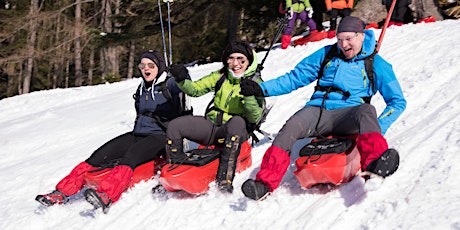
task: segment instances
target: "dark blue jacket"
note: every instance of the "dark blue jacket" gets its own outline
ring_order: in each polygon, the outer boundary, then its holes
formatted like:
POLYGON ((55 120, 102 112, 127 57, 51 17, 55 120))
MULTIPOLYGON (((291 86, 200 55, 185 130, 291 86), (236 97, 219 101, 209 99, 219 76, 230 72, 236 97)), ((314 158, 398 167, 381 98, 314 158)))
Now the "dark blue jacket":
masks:
POLYGON ((137 91, 134 96, 135 100, 135 107, 137 114, 133 131, 134 134, 140 135, 159 134, 164 133, 168 123, 173 119, 179 116, 182 110, 180 95, 181 91, 174 80, 174 78, 166 78, 166 74, 162 74, 155 82, 154 86, 147 90, 143 80, 140 84, 137 91), (171 100, 169 102, 163 93, 162 87, 166 83, 167 89, 171 96, 171 100))

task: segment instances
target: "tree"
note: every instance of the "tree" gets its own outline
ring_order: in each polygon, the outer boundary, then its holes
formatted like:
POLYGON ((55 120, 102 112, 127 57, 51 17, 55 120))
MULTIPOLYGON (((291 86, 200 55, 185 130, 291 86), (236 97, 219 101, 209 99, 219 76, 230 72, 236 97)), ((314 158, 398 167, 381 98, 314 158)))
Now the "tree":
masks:
POLYGON ((31 5, 28 17, 29 19, 29 32, 27 46, 27 50, 26 69, 23 81, 23 84, 22 91, 18 92, 21 94, 25 93, 29 93, 30 89, 30 85, 33 68, 34 60, 35 47, 37 35, 37 24, 36 17, 38 16, 39 10, 39 0, 31 0, 31 5))

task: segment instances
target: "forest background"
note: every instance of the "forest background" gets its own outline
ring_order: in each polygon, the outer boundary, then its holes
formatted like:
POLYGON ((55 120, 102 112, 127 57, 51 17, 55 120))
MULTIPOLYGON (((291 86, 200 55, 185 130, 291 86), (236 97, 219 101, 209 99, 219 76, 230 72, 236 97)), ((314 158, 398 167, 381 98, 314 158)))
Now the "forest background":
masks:
MULTIPOLYGON (((267 49, 272 42, 279 25, 279 19, 283 17, 279 10, 280 0, 174 0, 169 5, 163 1, 149 0, 0 0, 0 99, 40 90, 75 87, 113 82, 140 76, 137 69, 138 55, 144 50, 155 49, 163 53, 162 27, 165 33, 166 50, 171 49, 172 63, 194 63, 219 61, 223 49, 229 40, 240 39, 248 40, 257 50, 267 49), (170 30, 172 39, 167 36, 170 30), (168 11, 170 18, 168 22, 168 11)), ((352 15, 360 16, 367 22, 377 22, 385 19, 386 11, 380 0, 356 0, 352 15)), ((439 20, 444 19, 436 0, 423 0, 431 14, 439 20)), ((325 21, 329 20, 324 7, 320 11, 325 21)), ((306 28, 301 26, 295 30, 297 35, 303 32, 306 28)))

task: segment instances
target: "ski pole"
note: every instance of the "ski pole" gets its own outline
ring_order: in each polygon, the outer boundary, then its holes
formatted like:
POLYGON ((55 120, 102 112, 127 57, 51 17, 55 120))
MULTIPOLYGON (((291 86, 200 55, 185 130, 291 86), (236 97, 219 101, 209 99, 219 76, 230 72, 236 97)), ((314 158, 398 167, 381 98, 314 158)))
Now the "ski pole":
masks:
POLYGON ((380 35, 379 38, 376 49, 376 52, 378 52, 380 48, 383 38, 389 23, 391 17, 396 3, 396 0, 393 0, 389 10, 388 9, 388 14, 387 16, 384 24, 380 35))
POLYGON ((280 24, 277 31, 276 32, 274 38, 271 42, 270 46, 262 61, 259 65, 262 68, 263 65, 268 55, 274 44, 274 42, 278 40, 288 21, 288 16, 286 15, 285 17, 278 19, 278 20, 280 24))
POLYGON ((162 15, 161 2, 162 1, 158 0, 158 4, 159 12, 160 22, 162 37, 162 42, 164 53, 164 57, 166 61, 166 64, 168 64, 168 60, 166 48, 165 38, 163 22, 162 15))
POLYGON ((168 31, 169 49, 169 65, 172 65, 172 45, 171 30, 170 13, 170 2, 173 2, 173 0, 165 0, 163 1, 167 2, 167 9, 168 27, 168 31))

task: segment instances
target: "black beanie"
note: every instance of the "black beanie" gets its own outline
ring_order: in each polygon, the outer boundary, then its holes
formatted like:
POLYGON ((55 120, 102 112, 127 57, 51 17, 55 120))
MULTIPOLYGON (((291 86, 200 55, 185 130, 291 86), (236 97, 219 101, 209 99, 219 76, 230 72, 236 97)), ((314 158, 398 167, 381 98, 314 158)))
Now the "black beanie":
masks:
POLYGON ((360 33, 364 32, 365 24, 361 19, 356 17, 351 16, 347 16, 343 18, 340 23, 337 30, 337 33, 346 32, 360 32, 360 33))
POLYGON ((224 50, 221 58, 224 65, 228 67, 227 58, 233 53, 240 53, 246 56, 246 57, 249 61, 249 65, 251 65, 254 59, 252 47, 246 42, 241 40, 238 40, 230 42, 224 50))
POLYGON ((165 61, 163 57, 160 52, 152 50, 146 50, 148 51, 144 51, 140 56, 140 58, 139 63, 142 59, 143 58, 147 58, 151 60, 157 65, 158 69, 158 76, 159 76, 166 70, 166 66, 165 61))

